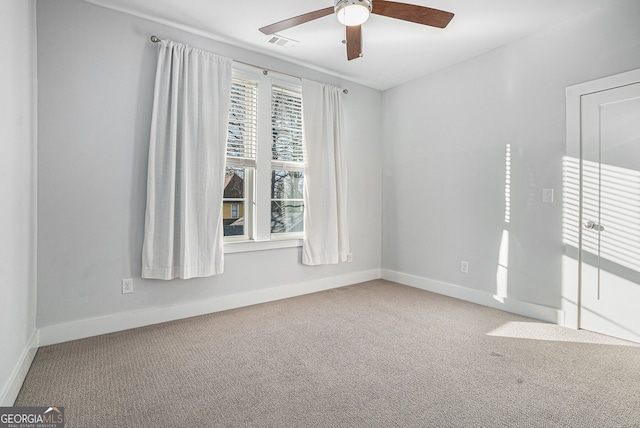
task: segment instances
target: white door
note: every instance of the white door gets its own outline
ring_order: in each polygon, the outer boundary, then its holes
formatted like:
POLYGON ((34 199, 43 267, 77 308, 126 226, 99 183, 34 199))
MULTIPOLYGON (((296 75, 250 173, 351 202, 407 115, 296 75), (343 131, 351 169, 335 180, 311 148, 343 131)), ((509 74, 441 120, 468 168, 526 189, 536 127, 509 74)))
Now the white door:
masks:
POLYGON ((640 342, 640 82, 582 95, 581 102, 582 190, 582 222, 580 304, 579 312, 580 328, 586 329, 629 340, 640 342))

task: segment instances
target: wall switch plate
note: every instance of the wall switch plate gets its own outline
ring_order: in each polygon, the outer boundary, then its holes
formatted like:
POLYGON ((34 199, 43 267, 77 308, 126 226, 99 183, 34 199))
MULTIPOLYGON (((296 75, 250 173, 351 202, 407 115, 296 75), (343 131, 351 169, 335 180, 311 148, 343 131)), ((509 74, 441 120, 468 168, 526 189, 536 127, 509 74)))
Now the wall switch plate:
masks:
POLYGON ((122 279, 122 294, 134 293, 133 292, 133 279, 122 279))
POLYGON ((543 189, 542 197, 543 201, 543 203, 553 203, 554 193, 554 189, 543 189))
POLYGON ((468 274, 469 272, 469 262, 467 261, 461 261, 460 267, 460 271, 463 273, 468 274))

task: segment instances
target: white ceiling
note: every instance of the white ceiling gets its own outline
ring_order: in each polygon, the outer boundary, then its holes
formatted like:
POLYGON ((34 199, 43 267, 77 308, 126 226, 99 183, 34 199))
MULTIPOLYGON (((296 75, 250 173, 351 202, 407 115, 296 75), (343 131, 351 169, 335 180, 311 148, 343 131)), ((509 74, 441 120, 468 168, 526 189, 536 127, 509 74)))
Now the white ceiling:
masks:
POLYGON ((404 2, 453 12, 456 16, 444 30, 376 15, 372 15, 363 26, 363 57, 347 62, 343 28, 333 14, 278 33, 299 43, 290 49, 266 43, 269 37, 259 32, 258 28, 295 16, 334 5, 333 0, 85 0, 92 3, 177 26, 228 43, 273 56, 348 79, 379 90, 384 90, 489 51, 535 32, 560 21, 572 18, 606 4, 612 0, 404 0, 404 2))

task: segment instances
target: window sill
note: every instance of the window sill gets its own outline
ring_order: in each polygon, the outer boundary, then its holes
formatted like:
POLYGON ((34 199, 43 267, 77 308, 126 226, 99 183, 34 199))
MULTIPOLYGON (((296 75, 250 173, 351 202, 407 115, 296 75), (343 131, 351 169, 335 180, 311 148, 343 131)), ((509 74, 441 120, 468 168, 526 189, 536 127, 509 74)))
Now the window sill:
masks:
POLYGON ((302 239, 294 238, 296 239, 289 238, 287 239, 275 239, 264 241, 247 241, 225 242, 224 247, 224 253, 226 254, 266 250, 288 248, 301 247, 303 243, 302 239))

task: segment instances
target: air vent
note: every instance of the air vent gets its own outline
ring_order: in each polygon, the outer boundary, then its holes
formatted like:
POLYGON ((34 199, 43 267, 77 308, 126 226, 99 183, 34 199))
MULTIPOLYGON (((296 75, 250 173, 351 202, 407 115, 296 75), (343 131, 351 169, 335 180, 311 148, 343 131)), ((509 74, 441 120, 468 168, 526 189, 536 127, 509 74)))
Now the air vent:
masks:
POLYGON ((290 48, 296 46, 299 42, 295 40, 291 39, 275 34, 268 36, 267 42, 270 44, 276 45, 281 47, 290 48))

